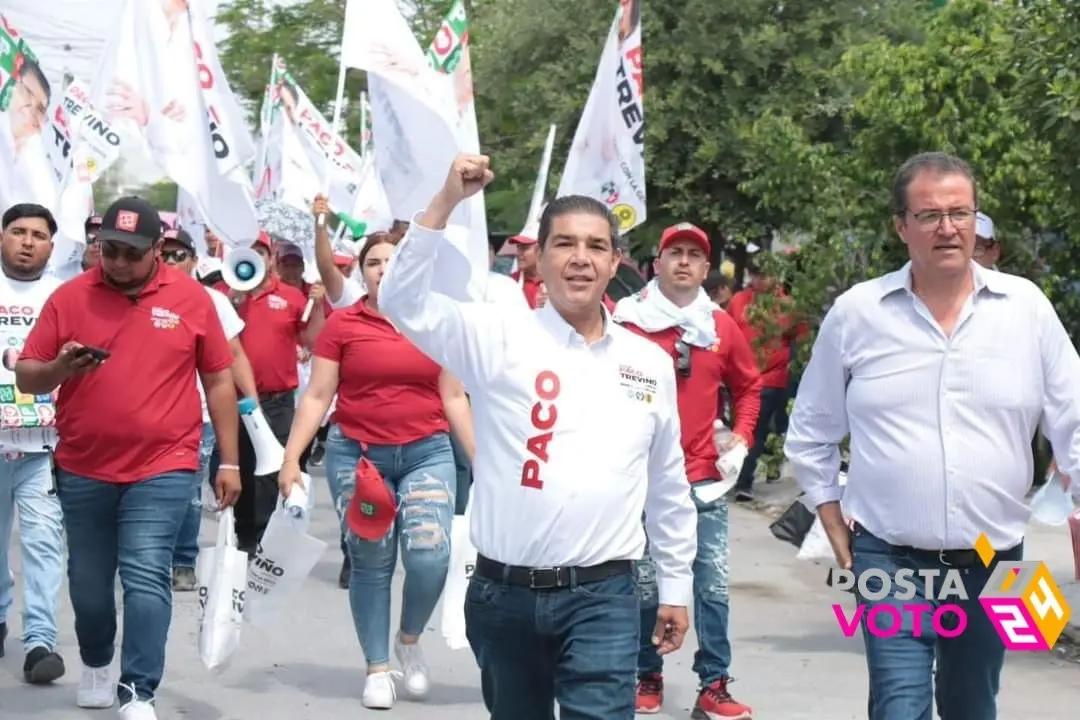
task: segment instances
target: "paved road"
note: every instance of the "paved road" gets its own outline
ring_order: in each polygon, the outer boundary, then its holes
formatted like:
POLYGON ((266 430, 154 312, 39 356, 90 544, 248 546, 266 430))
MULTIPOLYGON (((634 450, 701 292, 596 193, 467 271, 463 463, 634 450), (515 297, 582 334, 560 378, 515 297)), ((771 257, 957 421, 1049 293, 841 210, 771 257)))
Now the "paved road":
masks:
MULTIPOLYGON (((478 674, 469 651, 449 651, 434 630, 424 641, 435 682, 430 700, 422 704, 402 702, 389 714, 360 707, 364 663, 352 628, 346 593, 336 587, 339 555, 331 549, 309 579, 293 620, 272 633, 248 632, 231 668, 218 676, 203 669, 196 651, 197 602, 191 593, 177 596, 165 679, 158 698, 160 720, 327 720, 331 718, 377 716, 416 720, 436 715, 461 720, 479 720, 486 717, 480 700, 478 674)), ((776 720, 865 719, 866 680, 860 641, 841 637, 829 606, 838 597, 824 585, 825 569, 793 560, 794 551, 771 538, 762 515, 742 508, 732 509, 732 615, 737 697, 753 706, 759 718, 776 720)), ((71 610, 64 591, 60 651, 69 663, 69 675, 51 688, 28 687, 21 682, 21 648, 9 638, 8 656, 0 661, 0 718, 68 720, 111 717, 113 711, 85 711, 73 707, 78 668, 71 610)), ((1080 668, 1046 656, 1011 655, 1004 675, 1000 709, 1001 717, 1070 717, 1080 705, 1080 668)), ((668 703, 659 718, 687 718, 694 698, 695 680, 690 670, 693 647, 686 648, 668 662, 668 703)), ((314 526, 314 533, 335 545, 336 530, 323 484, 314 526)), ((1067 541, 1067 534, 1038 531, 1029 540, 1029 557, 1039 557, 1067 541)), ((214 525, 205 522, 203 540, 209 543, 214 525)))

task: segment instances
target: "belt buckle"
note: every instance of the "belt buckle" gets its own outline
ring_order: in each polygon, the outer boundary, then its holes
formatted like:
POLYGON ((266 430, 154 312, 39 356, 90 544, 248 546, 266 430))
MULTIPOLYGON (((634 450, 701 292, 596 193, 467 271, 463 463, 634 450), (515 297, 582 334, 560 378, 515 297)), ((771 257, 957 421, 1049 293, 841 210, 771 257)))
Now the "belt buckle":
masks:
POLYGON ((943 566, 948 567, 953 567, 952 563, 948 561, 947 556, 952 551, 948 551, 943 549, 938 552, 939 561, 943 566))
POLYGON ((540 590, 558 588, 561 586, 559 575, 560 568, 534 568, 529 570, 529 588, 535 590, 540 590))

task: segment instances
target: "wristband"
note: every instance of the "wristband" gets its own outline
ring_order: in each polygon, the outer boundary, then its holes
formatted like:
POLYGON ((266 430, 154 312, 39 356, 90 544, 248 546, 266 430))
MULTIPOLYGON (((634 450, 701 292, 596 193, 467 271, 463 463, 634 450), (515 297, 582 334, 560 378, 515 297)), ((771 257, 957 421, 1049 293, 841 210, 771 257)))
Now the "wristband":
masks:
POLYGON ((245 397, 237 401, 239 402, 237 403, 239 414, 246 415, 253 413, 258 407, 258 399, 250 397, 245 397))
POLYGON ((218 470, 229 470, 239 472, 240 470, 239 465, 229 464, 218 464, 218 470))

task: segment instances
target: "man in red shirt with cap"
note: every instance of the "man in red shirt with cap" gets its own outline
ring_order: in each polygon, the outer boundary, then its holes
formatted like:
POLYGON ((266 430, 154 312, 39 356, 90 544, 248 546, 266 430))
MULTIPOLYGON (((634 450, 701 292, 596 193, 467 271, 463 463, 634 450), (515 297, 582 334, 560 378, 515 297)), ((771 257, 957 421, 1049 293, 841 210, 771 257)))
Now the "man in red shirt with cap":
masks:
MULTIPOLYGON (((759 410, 760 379, 752 349, 730 316, 716 308, 701 287, 708 273, 711 247, 707 233, 692 224, 683 223, 664 230, 654 265, 656 275, 640 293, 617 303, 613 320, 656 343, 671 355, 676 370, 677 398, 686 471, 698 515, 698 548, 694 568, 695 627, 700 645, 693 664, 702 684, 695 711, 710 720, 751 718, 751 708, 736 701, 728 691, 731 651, 728 628, 729 610, 728 579, 728 508, 717 464, 719 454, 741 443, 745 448, 752 440, 759 410), (724 448, 717 448, 714 435, 721 389, 727 387, 734 404, 734 426, 724 448)), ((642 640, 638 663, 639 680, 635 710, 640 714, 659 713, 663 699, 662 659, 649 639, 656 622, 657 596, 654 567, 647 553, 636 569, 642 612, 642 640)))
POLYGON ((759 458, 765 451, 769 433, 785 434, 788 426, 789 368, 793 354, 793 347, 798 336, 805 334, 805 328, 797 324, 790 311, 791 301, 775 278, 764 272, 759 263, 752 260, 747 267, 751 286, 736 293, 729 302, 728 312, 735 321, 755 352, 761 374, 762 383, 759 420, 749 454, 744 463, 735 491, 735 501, 742 502, 753 500, 752 487, 759 458), (759 323, 751 320, 749 308, 763 296, 773 296, 778 311, 774 318, 781 336, 763 342, 765 328, 759 323))
MULTIPOLYGON (((308 299, 299 289, 283 282, 271 269, 275 267, 273 242, 267 233, 261 232, 252 249, 261 256, 268 270, 262 282, 254 289, 245 293, 229 292, 237 303, 237 312, 246 325, 239 338, 250 362, 259 396, 258 403, 274 436, 283 446, 287 441, 295 410, 295 392, 299 386, 297 347, 308 347, 323 319, 322 303, 317 303, 307 323, 302 319, 308 299)), ((238 547, 253 555, 278 501, 277 473, 255 476, 256 454, 245 426, 241 425, 239 431, 240 473, 244 489, 235 511, 238 547)))
POLYGON ((188 507, 200 460, 201 404, 192 376, 201 378, 222 459, 215 485, 222 506, 232 505, 240 491, 237 460, 237 401, 231 372, 232 356, 210 297, 196 281, 159 260, 161 224, 157 210, 139 198, 121 198, 105 212, 99 236, 101 263, 58 288, 45 304, 16 365, 17 385, 29 394, 47 394, 58 388, 56 424, 61 440, 56 449, 57 486, 68 542, 68 579, 83 670, 76 703, 83 708, 108 708, 119 695, 122 716, 128 720, 156 720, 152 700, 162 677, 172 606, 171 572, 173 548, 188 507), (115 577, 118 569, 123 585, 123 644, 119 685, 110 679, 116 632, 115 577))
POLYGON ((547 298, 543 282, 539 275, 538 265, 539 251, 536 238, 528 234, 518 234, 506 240, 515 246, 518 269, 511 274, 511 278, 518 284, 522 291, 530 308, 535 309, 542 306, 547 298))

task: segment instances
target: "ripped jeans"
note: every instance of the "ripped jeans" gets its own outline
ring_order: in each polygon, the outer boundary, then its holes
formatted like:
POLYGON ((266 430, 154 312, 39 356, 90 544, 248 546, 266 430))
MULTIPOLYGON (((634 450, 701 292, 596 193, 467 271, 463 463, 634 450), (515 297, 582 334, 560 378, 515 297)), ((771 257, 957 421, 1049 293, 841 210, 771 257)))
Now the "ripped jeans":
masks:
POLYGON ((452 448, 447 434, 440 433, 403 445, 368 445, 367 457, 378 469, 398 500, 398 517, 385 537, 377 542, 364 541, 352 534, 344 521, 345 511, 355 491, 355 469, 361 455, 360 445, 342 434, 339 426, 334 425, 330 430, 326 444, 325 467, 333 501, 346 536, 351 565, 349 600, 357 635, 368 666, 388 665, 390 660, 389 645, 392 577, 396 566, 399 544, 405 573, 400 632, 407 635, 420 635, 434 612, 447 576, 450 554, 450 530, 454 512, 456 473, 452 448))
MULTIPOLYGON (((724 497, 704 504, 691 494, 698 511, 698 550, 693 566, 693 587, 694 603, 693 622, 699 649, 695 654, 693 668, 703 686, 727 677, 732 658, 729 637, 729 571, 728 504, 724 497)), ((642 619, 638 663, 638 677, 663 671, 663 662, 651 640, 656 620, 658 597, 654 566, 647 549, 644 558, 636 564, 636 575, 642 619)))

